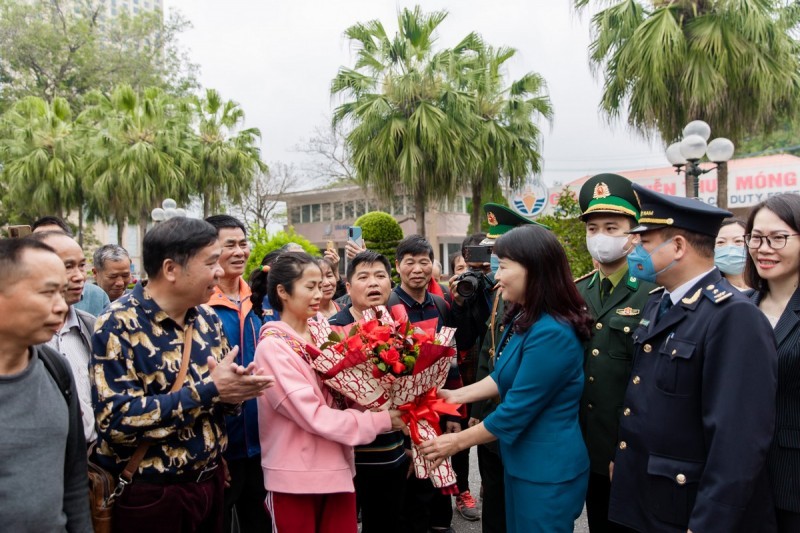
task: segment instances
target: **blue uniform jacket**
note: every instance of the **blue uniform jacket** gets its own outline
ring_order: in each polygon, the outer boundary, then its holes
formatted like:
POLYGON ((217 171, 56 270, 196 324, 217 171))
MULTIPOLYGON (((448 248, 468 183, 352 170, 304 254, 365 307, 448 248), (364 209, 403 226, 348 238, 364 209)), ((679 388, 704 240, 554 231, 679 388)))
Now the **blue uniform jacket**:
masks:
MULTIPOLYGON (((578 422, 579 404, 584 385, 583 360, 583 346, 570 325, 558 321, 544 313, 525 333, 514 333, 504 348, 498 353, 492 377, 497 384, 502 402, 484 421, 486 429, 498 438, 506 474, 528 481, 542 483, 557 483, 571 480, 588 471, 589 459, 578 422)), ((499 347, 514 328, 508 326, 499 347)))
POLYGON ((633 367, 623 404, 609 507, 609 519, 640 531, 659 533, 685 533, 687 528, 699 533, 759 533, 775 531, 774 511, 765 460, 774 431, 777 359, 774 335, 765 316, 715 269, 701 279, 678 303, 657 320, 657 314, 662 294, 657 292, 644 309, 640 325, 634 333, 635 352, 633 367))
MULTIPOLYGON (((239 345, 238 363, 245 366, 253 361, 262 321, 252 310, 250 291, 244 280, 240 280, 240 289, 241 309, 227 298, 217 287, 208 303, 214 310, 221 320, 223 331, 231 347, 239 345)), ((224 455, 227 460, 243 459, 260 455, 260 444, 258 424, 257 399, 252 399, 244 402, 241 414, 234 416, 226 416, 225 420, 229 440, 227 449, 224 455)))

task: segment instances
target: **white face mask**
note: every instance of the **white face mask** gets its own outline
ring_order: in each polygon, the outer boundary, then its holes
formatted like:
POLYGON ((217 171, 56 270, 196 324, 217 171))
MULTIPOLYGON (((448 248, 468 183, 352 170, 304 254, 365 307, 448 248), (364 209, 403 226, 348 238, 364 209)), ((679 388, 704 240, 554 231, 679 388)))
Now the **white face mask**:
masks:
POLYGON ((629 252, 628 243, 628 236, 611 236, 600 233, 587 238, 587 247, 592 258, 599 262, 604 264, 611 263, 625 256, 629 252))

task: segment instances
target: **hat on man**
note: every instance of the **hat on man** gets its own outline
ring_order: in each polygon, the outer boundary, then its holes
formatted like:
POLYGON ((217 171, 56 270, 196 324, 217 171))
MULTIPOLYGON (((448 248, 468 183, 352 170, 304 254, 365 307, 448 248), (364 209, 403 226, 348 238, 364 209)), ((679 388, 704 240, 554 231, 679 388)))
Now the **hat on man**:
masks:
POLYGON ((616 174, 605 173, 596 175, 586 181, 580 189, 579 198, 579 203, 582 213, 581 218, 585 221, 588 215, 600 213, 629 216, 635 219, 639 219, 639 209, 638 202, 634 194, 631 181, 624 177, 616 174))
POLYGON ((487 203, 482 206, 486 214, 489 226, 489 230, 487 234, 487 240, 494 240, 511 230, 522 225, 531 224, 540 226, 546 229, 551 229, 549 227, 531 220, 528 218, 524 217, 505 206, 495 203, 487 203))
POLYGON ((651 190, 634 183, 633 189, 640 203, 641 213, 639 220, 639 224, 628 233, 642 233, 667 227, 681 228, 693 232, 713 236, 717 235, 722 222, 725 218, 733 216, 730 212, 705 203, 697 199, 666 195, 651 190))

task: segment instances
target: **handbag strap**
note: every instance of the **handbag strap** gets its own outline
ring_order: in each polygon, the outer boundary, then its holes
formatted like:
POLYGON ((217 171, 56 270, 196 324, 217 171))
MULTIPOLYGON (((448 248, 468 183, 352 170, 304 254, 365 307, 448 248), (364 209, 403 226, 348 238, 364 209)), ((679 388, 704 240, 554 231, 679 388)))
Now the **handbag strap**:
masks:
MULTIPOLYGON (((184 331, 184 348, 179 372, 169 392, 172 393, 176 392, 182 388, 188 369, 191 352, 193 329, 192 324, 189 324, 184 331)), ((120 482, 127 484, 131 482, 133 477, 145 455, 151 443, 147 442, 142 442, 137 448, 127 463, 120 476, 120 482)))
POLYGON ((494 359, 496 348, 496 335, 495 331, 496 321, 496 316, 499 303, 501 296, 501 291, 496 289, 495 297, 493 303, 491 314, 490 324, 491 346, 488 351, 489 351, 490 359, 494 359))

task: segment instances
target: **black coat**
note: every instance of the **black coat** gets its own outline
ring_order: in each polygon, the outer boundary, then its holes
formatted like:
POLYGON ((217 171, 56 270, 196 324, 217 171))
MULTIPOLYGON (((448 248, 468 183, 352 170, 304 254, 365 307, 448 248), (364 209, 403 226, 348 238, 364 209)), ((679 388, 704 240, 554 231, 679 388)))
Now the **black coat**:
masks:
POLYGON ((608 519, 645 532, 685 532, 687 528, 700 533, 775 532, 774 508, 766 468, 766 456, 773 436, 777 366, 776 348, 769 322, 754 305, 715 270, 709 273, 657 322, 656 317, 662 293, 657 291, 646 306, 639 326, 634 333, 635 355, 621 419, 608 519))
MULTIPOLYGON (((800 514, 800 289, 797 289, 789 301, 774 330, 777 345, 778 363, 778 377, 775 433, 773 442, 768 455, 768 465, 775 503, 778 508, 800 514)), ((764 293, 755 293, 752 297, 754 303, 758 305, 763 297, 764 293)))

